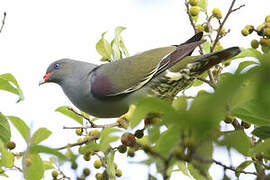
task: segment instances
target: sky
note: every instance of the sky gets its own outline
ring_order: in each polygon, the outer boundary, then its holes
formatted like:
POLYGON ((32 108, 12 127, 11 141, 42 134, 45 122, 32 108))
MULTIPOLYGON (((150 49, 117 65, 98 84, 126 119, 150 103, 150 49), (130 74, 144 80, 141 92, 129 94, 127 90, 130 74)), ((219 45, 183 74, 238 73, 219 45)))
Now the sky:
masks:
MULTIPOLYGON (((139 52, 158 47, 181 43, 193 35, 193 31, 188 21, 184 5, 184 0, 91 0, 0 0, 0 19, 2 12, 7 12, 6 23, 0 37, 0 57, 1 61, 0 74, 11 73, 16 77, 25 95, 25 101, 16 104, 17 96, 0 91, 0 107, 2 114, 18 116, 27 122, 33 131, 41 127, 46 127, 54 133, 43 143, 52 147, 61 146, 76 141, 77 137, 73 131, 61 129, 65 126, 77 126, 75 122, 54 111, 58 107, 64 105, 72 105, 65 96, 60 87, 54 84, 50 84, 39 87, 38 82, 43 76, 48 65, 55 60, 63 58, 71 58, 100 64, 100 57, 94 48, 103 31, 109 31, 106 36, 109 40, 116 26, 124 26, 128 28, 122 34, 131 55, 139 52)), ((232 30, 222 42, 224 47, 236 46, 247 47, 251 38, 243 38, 240 33, 241 29, 248 24, 260 25, 266 15, 270 14, 269 9, 270 4, 269 0, 237 0, 235 7, 245 3, 246 6, 232 15, 225 27, 232 30)), ((134 164, 127 165, 126 158, 116 157, 120 168, 124 171, 122 179, 132 180, 139 179, 145 179, 148 171, 147 167, 134 164)), ((218 8, 225 14, 228 8, 230 0, 209 0, 209 9, 218 8)), ((13 140, 18 142, 16 150, 23 150, 25 146, 22 139, 16 130, 12 128, 13 140)), ((215 165, 210 172, 217 179, 221 178, 220 170, 215 165)), ((10 172, 10 179, 20 179, 16 173, 10 172)), ((221 153, 216 153, 217 158, 227 160, 221 153)), ((142 160, 145 156, 141 153, 136 158, 142 160)), ((178 179, 180 174, 172 175, 172 179, 178 179)), ((153 167, 150 172, 155 172, 153 167)), ((239 157, 235 156, 236 162, 239 157)))

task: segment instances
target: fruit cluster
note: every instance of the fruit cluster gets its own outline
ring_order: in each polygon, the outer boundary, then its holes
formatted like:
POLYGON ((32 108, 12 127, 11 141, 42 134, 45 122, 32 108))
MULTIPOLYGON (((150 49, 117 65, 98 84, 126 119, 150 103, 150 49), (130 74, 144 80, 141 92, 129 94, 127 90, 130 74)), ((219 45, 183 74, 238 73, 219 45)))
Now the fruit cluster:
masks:
POLYGON ((261 37, 259 41, 255 39, 254 38, 251 42, 251 47, 255 49, 257 49, 261 44, 262 48, 270 48, 270 15, 269 15, 265 17, 265 22, 264 22, 255 29, 254 26, 250 25, 246 25, 242 30, 241 32, 243 36, 248 36, 254 32, 258 33, 256 34, 261 37))

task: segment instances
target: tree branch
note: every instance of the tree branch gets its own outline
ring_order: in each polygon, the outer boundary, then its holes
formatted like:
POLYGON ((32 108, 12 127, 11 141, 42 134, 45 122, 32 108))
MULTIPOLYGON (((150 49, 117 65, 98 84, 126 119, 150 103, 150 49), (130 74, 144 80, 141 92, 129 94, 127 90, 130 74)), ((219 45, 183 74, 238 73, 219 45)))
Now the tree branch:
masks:
POLYGON ((0 28, 0 33, 1 33, 5 24, 6 16, 6 12, 4 12, 4 15, 2 20, 2 24, 0 28))
POLYGON ((56 148, 57 150, 61 150, 69 148, 76 146, 79 146, 85 144, 98 138, 98 136, 92 136, 87 139, 83 140, 83 141, 71 144, 68 144, 62 147, 56 148))

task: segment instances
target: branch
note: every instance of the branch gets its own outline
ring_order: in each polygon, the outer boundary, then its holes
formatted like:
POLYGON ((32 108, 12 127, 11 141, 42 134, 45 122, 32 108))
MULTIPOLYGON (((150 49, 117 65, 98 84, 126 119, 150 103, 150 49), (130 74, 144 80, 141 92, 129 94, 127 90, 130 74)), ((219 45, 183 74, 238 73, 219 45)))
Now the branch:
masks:
POLYGON ((248 174, 257 176, 259 175, 255 172, 251 172, 240 170, 238 170, 230 166, 227 166, 223 164, 223 163, 213 159, 206 159, 195 155, 193 156, 194 160, 196 160, 203 163, 214 163, 218 165, 224 167, 222 168, 227 169, 235 172, 238 173, 248 174))
POLYGON ((0 34, 2 31, 5 23, 6 17, 6 12, 4 12, 4 15, 2 20, 2 24, 0 28, 0 34))
POLYGON ((101 162, 103 167, 107 168, 107 166, 104 161, 103 157, 98 154, 99 153, 94 152, 93 154, 94 154, 99 158, 101 162))
POLYGON ((237 8, 233 9, 234 3, 235 5, 236 0, 232 0, 232 2, 228 11, 224 19, 221 23, 217 32, 217 34, 213 44, 210 50, 210 52, 213 52, 215 47, 217 43, 220 39, 220 33, 224 25, 231 13, 232 13, 240 9, 246 5, 242 5, 237 8))
POLYGON ((79 146, 85 144, 98 138, 98 136, 92 136, 87 139, 80 142, 75 143, 71 144, 68 144, 62 147, 56 148, 57 150, 61 150, 69 148, 76 146, 79 146))
POLYGON ((86 117, 86 116, 75 111, 73 108, 69 107, 68 110, 69 110, 85 119, 90 123, 90 126, 82 127, 65 127, 64 125, 63 129, 74 129, 81 128, 85 129, 90 128, 108 128, 118 126, 120 125, 119 122, 114 123, 110 124, 100 125, 95 124, 94 122, 89 119, 91 118, 86 117))
MULTIPOLYGON (((197 28, 196 30, 196 26, 193 20, 189 10, 190 10, 189 7, 188 2, 189 1, 185 0, 186 11, 188 15, 189 19, 195 33, 195 34, 198 33, 197 28)), ((200 53, 202 56, 203 54, 203 49, 201 45, 199 45, 200 53)))

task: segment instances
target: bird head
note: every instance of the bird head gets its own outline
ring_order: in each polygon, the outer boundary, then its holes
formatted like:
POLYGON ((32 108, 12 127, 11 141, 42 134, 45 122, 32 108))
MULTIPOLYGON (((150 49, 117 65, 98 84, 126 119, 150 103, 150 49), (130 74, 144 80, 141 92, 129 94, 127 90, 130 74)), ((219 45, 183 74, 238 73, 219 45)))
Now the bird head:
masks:
POLYGON ((66 59, 60 59, 62 60, 58 60, 50 64, 48 68, 47 69, 46 73, 43 77, 43 78, 39 83, 39 85, 41 85, 45 83, 51 82, 59 84, 60 83, 66 78, 69 76, 72 76, 72 73, 75 67, 75 62, 74 60, 66 59))

